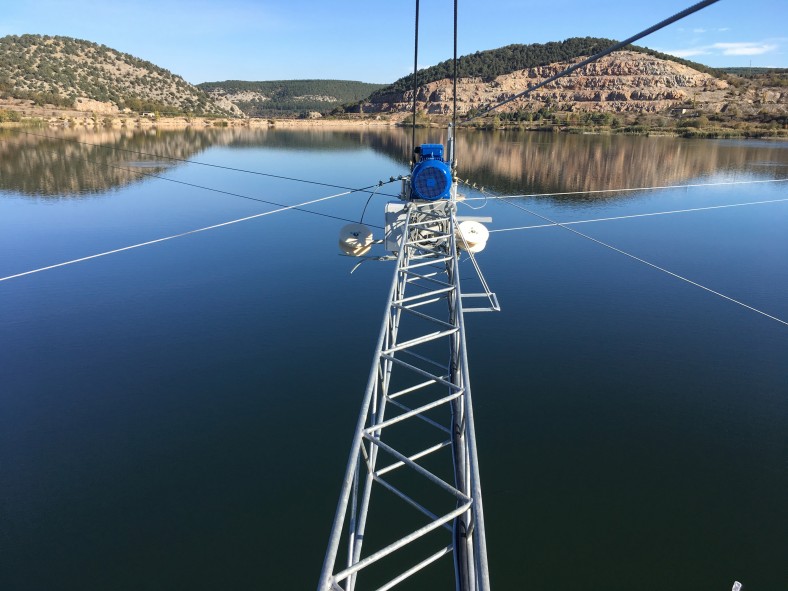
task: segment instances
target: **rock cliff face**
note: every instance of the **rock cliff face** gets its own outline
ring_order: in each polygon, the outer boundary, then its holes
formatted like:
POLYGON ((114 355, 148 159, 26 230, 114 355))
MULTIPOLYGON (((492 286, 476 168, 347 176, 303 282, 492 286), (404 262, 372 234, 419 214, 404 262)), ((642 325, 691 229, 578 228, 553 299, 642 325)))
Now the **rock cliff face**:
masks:
MULTIPOLYGON (((739 91, 723 80, 674 62, 631 51, 616 52, 557 81, 523 99, 516 100, 500 108, 500 113, 521 110, 536 111, 545 106, 551 106, 563 111, 582 111, 624 113, 660 113, 683 105, 707 112, 722 112, 735 105, 740 109, 749 107, 761 109, 765 104, 784 110, 788 104, 788 93, 783 89, 767 89, 757 92, 739 91)), ((457 86, 457 107, 460 114, 498 103, 556 74, 584 57, 571 61, 526 69, 499 76, 488 82, 475 78, 459 79, 457 86)), ((417 96, 417 109, 430 114, 450 114, 453 107, 453 86, 451 80, 444 79, 421 86, 417 96)), ((362 106, 365 113, 408 113, 412 111, 413 90, 376 96, 362 106)))

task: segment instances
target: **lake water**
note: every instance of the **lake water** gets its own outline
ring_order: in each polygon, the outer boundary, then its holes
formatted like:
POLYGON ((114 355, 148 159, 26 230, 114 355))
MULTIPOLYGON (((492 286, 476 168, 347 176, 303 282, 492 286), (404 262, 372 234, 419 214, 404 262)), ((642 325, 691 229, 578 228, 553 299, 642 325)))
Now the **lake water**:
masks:
MULTIPOLYGON (((367 262, 351 275, 353 260, 338 256, 337 234, 344 221, 289 211, 0 282, 0 590, 315 589, 390 280, 391 263, 367 262)), ((499 589, 592 590, 730 589, 736 579, 747 589, 785 589, 788 582, 788 327, 557 227, 495 232, 478 260, 503 308, 498 314, 469 315, 467 325, 493 588, 499 589)), ((291 205, 342 191, 338 189, 199 165, 234 167, 347 187, 364 187, 406 172, 411 143, 409 131, 350 131, 81 132, 0 132, 0 278, 262 212, 275 207, 228 193, 291 205)), ((788 143, 468 132, 457 141, 461 175, 499 195, 788 179, 788 143)), ((788 201, 570 226, 781 319, 788 320, 788 201)), ((524 197, 516 202, 552 219, 573 221, 788 198, 788 183, 760 183, 644 191, 524 197)), ((492 216, 491 230, 545 224, 544 220, 496 200, 461 204, 460 214, 492 216)), ((357 221, 370 194, 357 193, 309 206, 314 211, 357 221)), ((449 589, 450 569, 437 566, 405 589, 449 589)), ((372 196, 364 222, 381 226, 386 195, 372 196)), ((421 130, 417 142, 443 142, 442 132, 421 130)))

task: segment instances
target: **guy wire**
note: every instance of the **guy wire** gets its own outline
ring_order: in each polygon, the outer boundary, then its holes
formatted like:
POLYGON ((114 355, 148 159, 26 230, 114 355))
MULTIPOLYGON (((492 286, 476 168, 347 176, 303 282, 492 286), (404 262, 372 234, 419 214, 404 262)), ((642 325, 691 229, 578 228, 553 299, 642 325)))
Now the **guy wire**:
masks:
POLYGON ((608 48, 580 62, 575 64, 539 83, 470 117, 464 119, 462 123, 467 123, 473 120, 486 115, 492 111, 506 104, 524 96, 585 66, 611 53, 629 45, 636 41, 708 6, 720 0, 704 0, 634 35, 623 41, 616 43, 608 48))
POLYGON ((1 282, 85 261, 162 242, 218 228, 223 227, 293 209, 297 209, 303 206, 340 197, 350 193, 344 192, 311 200, 298 204, 247 216, 240 218, 160 238, 83 257, 3 277, 0 277, 1 282))
POLYGON ((419 23, 419 10, 420 4, 419 0, 416 0, 415 7, 415 27, 414 64, 414 68, 413 75, 414 79, 413 92, 412 120, 412 145, 411 158, 413 158, 413 154, 415 154, 416 142, 416 119, 418 83, 417 73, 418 69, 418 45, 419 23))
MULTIPOLYGON (((144 176, 199 189, 258 202, 282 208, 290 209, 323 217, 354 223, 356 221, 350 219, 332 215, 303 208, 299 206, 290 206, 280 203, 223 190, 165 177, 157 174, 134 169, 108 163, 101 163, 82 157, 80 160, 100 166, 104 165, 113 168, 137 174, 144 176)), ((350 190, 340 195, 345 195, 365 191, 365 189, 359 189, 355 190, 350 190)), ((369 186, 377 188, 383 184, 388 184, 396 181, 380 181, 378 184, 369 186)), ((382 227, 369 224, 372 226, 381 229, 382 227)))
POLYGON ((569 227, 565 223, 558 222, 518 204, 508 200, 503 201, 514 207, 538 217, 577 235, 585 239, 596 243, 630 258, 706 291, 766 317, 786 326, 788 326, 788 322, 740 301, 666 269, 630 253, 569 227))

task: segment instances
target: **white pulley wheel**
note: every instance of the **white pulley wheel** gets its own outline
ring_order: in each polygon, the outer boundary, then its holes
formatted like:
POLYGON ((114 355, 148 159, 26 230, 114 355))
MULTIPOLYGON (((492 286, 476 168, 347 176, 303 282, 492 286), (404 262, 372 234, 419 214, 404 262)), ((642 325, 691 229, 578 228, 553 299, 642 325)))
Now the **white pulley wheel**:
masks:
POLYGON ((339 248, 346 254, 353 256, 361 256, 367 253, 371 248, 373 241, 372 231, 366 225, 355 223, 350 223, 341 228, 339 236, 339 248))
POLYGON ((457 229, 457 244, 460 249, 475 253, 483 250, 489 237, 489 230, 482 224, 475 221, 468 220, 460 223, 457 229))

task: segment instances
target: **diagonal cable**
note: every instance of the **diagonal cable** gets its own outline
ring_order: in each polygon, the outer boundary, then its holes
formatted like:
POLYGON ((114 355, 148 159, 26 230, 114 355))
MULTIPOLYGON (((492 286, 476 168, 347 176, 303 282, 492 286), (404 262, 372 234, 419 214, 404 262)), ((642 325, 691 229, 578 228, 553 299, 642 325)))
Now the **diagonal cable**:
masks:
MULTIPOLYGON (((200 189, 221 194, 254 201, 286 209, 290 209, 332 219, 353 223, 356 221, 350 219, 306 209, 298 205, 290 206, 276 202, 271 201, 223 190, 165 177, 158 174, 112 164, 96 162, 87 158, 79 158, 84 161, 99 166, 104 165, 116 169, 134 173, 139 175, 200 189)), ((349 190, 340 194, 342 196, 356 192, 366 192, 366 188, 365 189, 349 190)), ((382 227, 370 224, 370 226, 382 229, 382 227)), ((387 184, 396 181, 389 181, 382 184, 387 184)), ((376 188, 381 185, 371 185, 376 188)))
MULTIPOLYGON (((737 181, 725 181, 709 183, 696 183, 677 185, 665 185, 657 186, 591 190, 560 192, 504 195, 491 195, 484 192, 483 188, 478 190, 484 194, 484 197, 478 198, 467 198, 459 203, 470 201, 481 200, 485 201, 492 200, 501 200, 521 198, 549 197, 593 194, 616 193, 673 189, 725 186, 788 182, 788 178, 782 179, 769 179, 737 181)), ((477 186, 469 181, 463 181, 458 178, 458 182, 475 189, 477 186)))
POLYGON ((349 194, 350 191, 327 196, 290 206, 284 206, 278 209, 268 211, 184 232, 132 245, 111 250, 27 271, 0 278, 1 282, 61 267, 118 253, 199 233, 278 213, 297 208, 307 205, 340 197, 349 194))
MULTIPOLYGON (((570 221, 562 222, 563 225, 575 225, 580 224, 629 219, 685 213, 747 206, 785 202, 788 198, 780 198, 782 199, 767 200, 741 203, 710 206, 695 208, 636 214, 621 216, 570 221)), ((516 227, 493 229, 489 230, 490 233, 522 230, 552 227, 556 227, 557 223, 544 224, 516 227)))
MULTIPOLYGON (((373 185, 358 189, 344 186, 321 182, 250 170, 209 163, 163 155, 153 154, 135 150, 82 141, 73 139, 34 133, 26 131, 20 131, 18 132, 30 136, 73 143, 111 150, 178 162, 191 164, 219 169, 256 175, 265 177, 304 183, 333 188, 349 190, 353 192, 359 192, 366 191, 377 185, 373 185)), ((396 197, 399 195, 387 194, 387 196, 396 197)))
POLYGON ((483 116, 500 107, 519 98, 526 96, 532 92, 587 65, 644 37, 692 14, 720 0, 704 0, 632 36, 564 70, 524 91, 496 104, 473 116, 465 119, 462 123, 466 123, 483 116))
POLYGON ((514 207, 538 217, 590 241, 594 242, 609 249, 619 253, 648 266, 674 277, 706 291, 764 316, 788 327, 788 322, 712 289, 687 278, 625 251, 581 232, 570 227, 563 223, 558 222, 518 204, 508 200, 503 201, 514 207))

